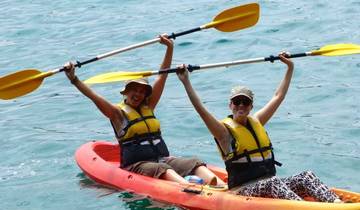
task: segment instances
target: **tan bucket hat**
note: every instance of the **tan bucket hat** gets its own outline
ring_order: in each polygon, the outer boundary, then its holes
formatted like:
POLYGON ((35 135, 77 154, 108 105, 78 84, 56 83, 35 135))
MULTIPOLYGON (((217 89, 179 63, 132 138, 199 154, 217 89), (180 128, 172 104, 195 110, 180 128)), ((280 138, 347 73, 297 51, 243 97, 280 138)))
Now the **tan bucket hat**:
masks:
POLYGON ((248 98, 252 101, 253 101, 254 94, 253 93, 248 87, 244 86, 236 86, 231 89, 230 100, 238 96, 244 96, 248 98))
POLYGON ((150 85, 149 84, 148 80, 145 78, 139 78, 141 79, 129 80, 126 82, 124 87, 123 88, 120 92, 120 93, 124 95, 128 90, 128 89, 131 85, 132 84, 136 84, 145 85, 147 90, 146 97, 150 96, 152 93, 152 86, 150 85))

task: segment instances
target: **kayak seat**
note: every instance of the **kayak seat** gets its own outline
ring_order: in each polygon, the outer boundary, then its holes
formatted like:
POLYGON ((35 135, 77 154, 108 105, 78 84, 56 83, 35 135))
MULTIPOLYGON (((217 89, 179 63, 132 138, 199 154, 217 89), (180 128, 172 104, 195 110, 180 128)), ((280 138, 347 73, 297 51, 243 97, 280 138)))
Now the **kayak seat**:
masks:
POLYGON ((94 152, 100 156, 103 159, 108 162, 117 162, 118 164, 120 156, 119 151, 119 146, 117 145, 95 145, 94 148, 94 152))

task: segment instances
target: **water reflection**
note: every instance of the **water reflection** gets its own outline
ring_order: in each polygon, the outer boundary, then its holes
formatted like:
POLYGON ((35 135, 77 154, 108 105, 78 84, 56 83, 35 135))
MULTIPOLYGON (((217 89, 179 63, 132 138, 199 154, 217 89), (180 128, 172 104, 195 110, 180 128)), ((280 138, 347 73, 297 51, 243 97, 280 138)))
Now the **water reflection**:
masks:
POLYGON ((157 201, 150 198, 146 196, 140 195, 135 194, 130 192, 119 190, 107 187, 99 184, 86 177, 84 173, 80 173, 76 176, 79 178, 79 183, 80 187, 93 190, 97 193, 97 198, 101 198, 107 196, 117 196, 123 204, 125 204, 126 208, 132 210, 145 210, 143 209, 150 210, 181 210, 184 208, 180 208, 167 203, 157 201))

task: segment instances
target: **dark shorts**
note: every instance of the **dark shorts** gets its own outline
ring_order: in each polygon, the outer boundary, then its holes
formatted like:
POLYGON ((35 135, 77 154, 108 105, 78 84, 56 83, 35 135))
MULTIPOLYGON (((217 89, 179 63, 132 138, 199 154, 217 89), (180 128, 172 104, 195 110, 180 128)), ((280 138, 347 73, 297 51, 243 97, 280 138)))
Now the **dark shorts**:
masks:
POLYGON ((145 161, 141 161, 131 165, 127 167, 125 167, 126 170, 139 174, 152 177, 157 178, 161 177, 166 171, 168 169, 172 169, 178 173, 181 176, 193 175, 196 168, 200 166, 205 166, 206 164, 200 160, 196 158, 185 158, 167 157, 158 162, 145 161))

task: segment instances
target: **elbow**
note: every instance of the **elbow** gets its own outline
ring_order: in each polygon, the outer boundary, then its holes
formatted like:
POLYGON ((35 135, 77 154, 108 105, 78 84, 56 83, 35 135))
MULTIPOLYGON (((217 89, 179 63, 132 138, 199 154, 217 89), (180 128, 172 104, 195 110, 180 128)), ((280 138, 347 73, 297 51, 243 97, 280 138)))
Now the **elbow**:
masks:
POLYGON ((281 102, 285 99, 285 95, 287 94, 281 94, 277 96, 276 95, 276 99, 281 102))

